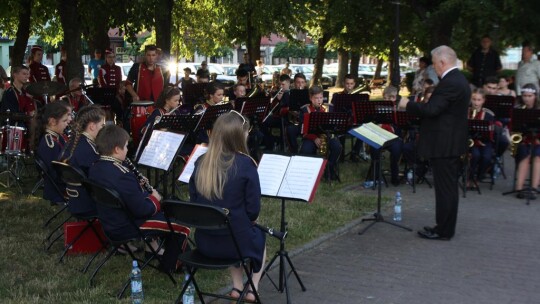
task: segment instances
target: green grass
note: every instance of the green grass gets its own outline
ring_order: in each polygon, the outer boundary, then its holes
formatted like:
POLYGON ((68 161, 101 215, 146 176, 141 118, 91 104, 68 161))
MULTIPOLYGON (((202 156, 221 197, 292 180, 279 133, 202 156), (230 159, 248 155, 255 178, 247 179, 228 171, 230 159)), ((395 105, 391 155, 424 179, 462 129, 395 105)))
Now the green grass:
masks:
MULTIPOLYGON (((44 251, 42 242, 48 231, 41 227, 44 221, 55 209, 40 198, 41 190, 36 196, 16 194, 13 190, 1 187, 0 192, 0 229, 2 233, 0 269, 0 303, 129 303, 129 289, 124 300, 118 301, 113 297, 129 274, 131 262, 127 257, 115 256, 103 267, 97 278, 97 287, 89 288, 89 274, 82 274, 78 269, 82 268, 88 256, 68 256, 63 264, 58 264, 57 260, 63 248, 63 240, 54 245, 48 253, 44 251)), ((287 249, 291 251, 362 216, 375 208, 375 198, 358 192, 339 191, 344 187, 362 181, 368 164, 347 162, 340 165, 342 182, 332 184, 321 182, 313 203, 286 201, 286 215, 289 231, 287 239, 287 249)), ((146 303, 171 303, 180 291, 180 284, 176 289, 165 276, 149 268, 143 271, 143 278, 146 303)), ((263 198, 259 223, 279 229, 280 219, 281 201, 276 199, 263 198)), ((227 272, 200 272, 198 279, 202 286, 216 291, 230 284, 227 272)), ((276 239, 268 236, 267 241, 269 259, 280 245, 276 239)), ((28 194, 36 178, 26 177, 24 191, 28 194)), ((181 283, 182 275, 174 275, 181 283)), ((186 187, 181 187, 182 191, 186 192, 186 187)))

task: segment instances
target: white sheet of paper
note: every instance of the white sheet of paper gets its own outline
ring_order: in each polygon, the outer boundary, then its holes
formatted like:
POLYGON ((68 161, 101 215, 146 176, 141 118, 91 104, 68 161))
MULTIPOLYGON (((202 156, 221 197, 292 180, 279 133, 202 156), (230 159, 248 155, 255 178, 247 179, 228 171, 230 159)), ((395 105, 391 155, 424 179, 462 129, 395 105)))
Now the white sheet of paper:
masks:
POLYGON ((281 155, 273 154, 263 154, 260 162, 258 166, 258 173, 260 182, 261 190, 261 195, 277 196, 279 189, 288 166, 289 165, 290 157, 281 155))
POLYGON ((278 192, 278 196, 283 197, 287 197, 300 199, 308 201, 315 186, 320 169, 323 163, 324 159, 315 157, 293 156, 286 171, 282 184, 278 192))
POLYGON ((150 139, 139 160, 139 164, 140 164, 164 170, 168 170, 185 136, 186 135, 157 130, 154 130, 150 139))
POLYGON ((178 179, 180 181, 185 183, 189 183, 190 178, 194 171, 195 167, 195 163, 196 161, 199 157, 207 152, 208 148, 200 145, 196 145, 193 152, 185 166, 181 174, 178 179))

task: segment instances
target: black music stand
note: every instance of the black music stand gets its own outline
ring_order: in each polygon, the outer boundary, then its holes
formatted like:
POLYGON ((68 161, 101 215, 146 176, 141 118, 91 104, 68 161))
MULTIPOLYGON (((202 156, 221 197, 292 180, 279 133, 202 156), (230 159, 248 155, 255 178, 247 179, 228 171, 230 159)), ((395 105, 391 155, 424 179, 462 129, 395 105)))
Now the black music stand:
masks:
MULTIPOLYGON (((346 134, 350 127, 350 118, 347 113, 327 112, 313 112, 308 115, 304 115, 304 121, 302 125, 302 134, 320 134, 322 133, 326 135, 328 140, 330 140, 332 134, 337 135, 346 134)), ((332 173, 327 170, 325 172, 325 177, 328 181, 332 173)), ((336 174, 339 182, 341 182, 338 174, 336 174)))
POLYGON ((301 107, 307 104, 310 104, 309 94, 309 90, 307 89, 299 90, 301 89, 292 89, 291 91, 290 89, 289 107, 289 111, 299 111, 301 107))
MULTIPOLYGON (((469 119, 468 124, 469 140, 476 141, 474 140, 488 141, 492 141, 493 133, 493 125, 491 121, 473 119, 469 119)), ((466 161, 465 163, 462 182, 463 197, 466 197, 468 177, 469 177, 468 170, 469 172, 469 161, 466 161)), ((482 194, 478 184, 477 180, 473 179, 472 181, 477 190, 478 194, 482 194)))
POLYGON ((205 101, 205 91, 208 84, 209 83, 195 83, 191 84, 187 84, 183 90, 183 104, 190 107, 191 108, 197 104, 202 103, 205 101))
MULTIPOLYGON (((512 131, 522 133, 523 138, 531 138, 535 141, 538 137, 538 130, 540 127, 540 109, 513 109, 511 121, 512 131)), ((526 203, 528 206, 534 195, 539 193, 538 189, 532 188, 532 184, 534 157, 533 157, 534 141, 531 145, 529 157, 530 157, 529 174, 529 186, 521 190, 514 190, 502 193, 506 195, 514 193, 523 193, 526 199, 526 203)))
MULTIPOLYGON (((396 111, 396 126, 403 130, 407 130, 414 134, 418 134, 420 121, 419 117, 406 112, 407 111, 396 111)), ((416 182, 417 162, 417 147, 415 142, 415 138, 408 138, 413 144, 413 159, 412 172, 413 176, 411 185, 413 189, 413 193, 416 193, 416 184, 418 183, 425 182, 431 189, 432 185, 424 176, 418 178, 418 182, 416 182)))
MULTIPOLYGON (((395 107, 393 101, 371 101, 367 102, 352 102, 353 117, 355 124, 360 124, 364 122, 385 123, 393 123, 395 120, 395 107)), ((372 162, 370 167, 377 171, 374 187, 376 186, 378 191, 377 200, 377 211, 374 213, 372 218, 362 219, 362 222, 367 221, 372 221, 372 223, 359 232, 360 236, 362 234, 375 224, 379 222, 386 223, 412 232, 412 229, 402 225, 385 220, 381 213, 381 209, 382 171, 381 153, 378 153, 378 157, 372 158, 372 162)), ((382 149, 387 147, 394 143, 395 140, 399 140, 399 138, 394 139, 386 142, 380 147, 372 146, 372 148, 377 148, 382 149)), ((369 144, 369 140, 363 140, 369 144)))
POLYGON ((237 108, 238 99, 235 103, 235 109, 243 115, 246 116, 252 120, 253 125, 257 122, 259 122, 263 120, 270 104, 270 97, 258 97, 254 98, 250 98, 244 99, 241 102, 240 108, 237 108))
POLYGON ((333 95, 331 103, 334 105, 334 112, 339 112, 352 113, 352 102, 368 102, 370 95, 366 94, 337 94, 337 93, 333 95))
POLYGON ((116 88, 112 87, 113 88, 106 87, 108 88, 103 88, 91 87, 86 89, 86 93, 95 104, 98 104, 103 106, 107 106, 111 107, 112 105, 116 100, 116 88))
POLYGON ((232 110, 232 106, 230 103, 226 103, 226 104, 210 106, 203 112, 199 123, 194 131, 203 130, 211 130, 216 119, 223 114, 230 112, 232 110))

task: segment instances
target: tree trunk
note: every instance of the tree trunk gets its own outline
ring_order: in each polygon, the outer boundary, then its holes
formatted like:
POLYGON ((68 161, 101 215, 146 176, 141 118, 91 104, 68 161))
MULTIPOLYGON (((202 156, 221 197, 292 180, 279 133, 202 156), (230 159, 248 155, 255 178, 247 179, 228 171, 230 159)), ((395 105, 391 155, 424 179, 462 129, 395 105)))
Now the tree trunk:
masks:
POLYGON ((382 65, 384 62, 385 61, 381 58, 377 58, 378 60, 376 67, 376 69, 373 77, 374 79, 382 77, 381 76, 382 65))
POLYGON ((335 87, 339 88, 343 88, 343 85, 345 76, 348 72, 348 70, 349 52, 341 48, 339 49, 338 50, 338 72, 335 87))
POLYGON ((317 52, 315 60, 314 68, 312 77, 310 81, 310 86, 317 85, 320 83, 320 79, 322 75, 322 69, 324 62, 326 50, 326 45, 333 35, 330 33, 324 33, 322 37, 318 39, 317 44, 317 52))
POLYGON ((101 50, 102 54, 102 58, 105 58, 104 50, 110 47, 110 40, 108 35, 109 27, 109 16, 105 13, 108 10, 102 10, 103 13, 97 14, 96 18, 99 18, 99 21, 96 21, 90 28, 90 32, 88 38, 89 53, 93 56, 94 50, 97 49, 101 50))
POLYGON ((252 44, 250 51, 249 49, 249 54, 252 61, 255 65, 256 60, 260 60, 260 50, 261 34, 257 33, 259 32, 254 32, 251 37, 252 41, 251 46, 252 44))
POLYGON ((155 17, 156 39, 156 43, 157 47, 161 48, 164 56, 168 57, 170 55, 171 45, 171 39, 172 35, 171 31, 172 25, 172 12, 174 3, 173 0, 160 0, 156 2, 155 11, 155 17))
POLYGON ((64 32, 64 46, 66 50, 67 59, 66 70, 66 79, 68 81, 75 77, 79 77, 84 80, 83 65, 81 59, 81 38, 80 17, 77 6, 78 6, 78 1, 70 0, 58 0, 58 10, 62 27, 64 32))
POLYGON ((357 85, 361 85, 360 84, 358 80, 358 70, 360 59, 360 53, 355 51, 354 51, 350 53, 352 54, 351 55, 350 71, 349 73, 353 75, 353 77, 357 80, 356 83, 357 85))
POLYGON ((11 66, 19 65, 24 63, 24 57, 30 34, 31 11, 33 4, 33 0, 21 0, 20 3, 21 9, 18 16, 18 23, 17 27, 16 38, 11 56, 11 66))

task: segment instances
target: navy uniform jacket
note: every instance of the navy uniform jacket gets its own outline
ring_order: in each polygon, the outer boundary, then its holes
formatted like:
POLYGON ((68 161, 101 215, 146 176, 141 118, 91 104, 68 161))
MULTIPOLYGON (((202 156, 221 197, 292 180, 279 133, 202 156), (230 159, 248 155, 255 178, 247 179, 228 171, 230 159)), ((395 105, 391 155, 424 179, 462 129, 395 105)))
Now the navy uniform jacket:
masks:
POLYGON ((428 103, 421 103, 409 102, 407 105, 407 112, 422 118, 419 131, 420 135, 418 146, 418 154, 427 158, 435 158, 458 157, 467 151, 468 126, 467 121, 467 114, 471 93, 468 81, 462 73, 457 68, 448 72, 441 80, 435 89, 428 103))
MULTIPOLYGON (((94 165, 90 167, 89 174, 89 179, 99 184, 117 191, 133 216, 137 225, 141 226, 144 222, 160 211, 160 203, 155 197, 142 189, 134 173, 122 165, 121 161, 112 157, 106 156, 102 156, 94 165)), ((131 224, 128 217, 124 211, 105 207, 97 205, 98 215, 105 231, 114 238, 123 238, 138 237, 137 230, 131 224)))
MULTIPOLYGON (((57 175, 56 170, 52 166, 52 161, 58 159, 66 143, 65 139, 62 135, 47 129, 38 146, 37 153, 38 157, 45 163, 49 174, 59 187, 62 194, 65 190, 65 184, 63 184, 57 175)), ((44 179, 44 185, 43 198, 54 203, 65 201, 61 194, 57 191, 52 183, 48 179, 44 179)))
MULTIPOLYGON (((243 256, 251 258, 255 265, 254 270, 258 271, 262 263, 262 257, 265 246, 265 236, 263 232, 253 226, 252 222, 258 218, 260 210, 261 189, 256 164, 252 158, 244 154, 236 153, 234 161, 227 173, 228 178, 223 190, 223 198, 211 201, 202 196, 197 190, 195 183, 195 175, 198 169, 199 159, 196 164, 195 170, 191 177, 189 184, 189 190, 191 202, 216 206, 228 209, 231 225, 243 256)), ((204 255, 217 258, 237 258, 237 252, 228 234, 228 230, 205 230, 197 229, 195 236, 198 248, 204 255)))
MULTIPOLYGON (((61 161, 67 160, 67 163, 73 167, 77 168, 84 172, 86 176, 88 176, 89 170, 92 165, 99 160, 99 153, 97 152, 95 144, 93 140, 89 138, 87 134, 82 133, 77 142, 75 148, 72 153, 73 141, 69 142, 64 151, 64 153, 60 160, 61 161)), ((65 190, 70 198, 69 207, 70 214, 79 215, 97 215, 96 203, 91 198, 89 194, 83 186, 67 185, 65 190)))

